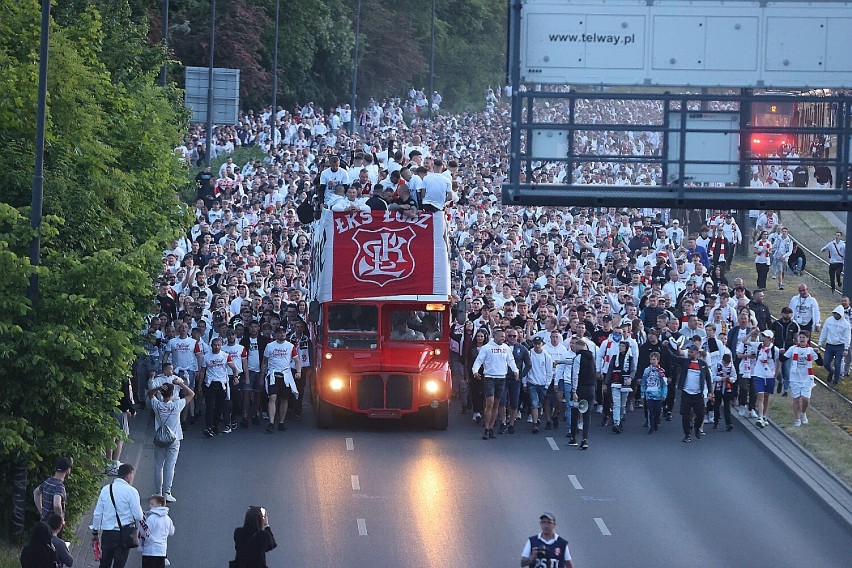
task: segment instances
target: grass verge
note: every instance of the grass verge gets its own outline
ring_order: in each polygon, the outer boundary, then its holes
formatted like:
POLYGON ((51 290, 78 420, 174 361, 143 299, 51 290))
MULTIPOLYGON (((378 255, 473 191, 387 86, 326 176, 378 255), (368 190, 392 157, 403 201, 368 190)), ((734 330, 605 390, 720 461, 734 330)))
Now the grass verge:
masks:
POLYGON ((850 451, 850 437, 830 420, 820 412, 808 411, 809 424, 798 427, 793 426, 792 404, 791 399, 774 396, 769 416, 771 420, 801 445, 813 453, 825 466, 848 484, 852 485, 852 451, 850 451))
MULTIPOLYGON (((799 428, 794 427, 790 399, 774 396, 770 417, 794 439, 809 451, 829 469, 848 484, 852 485, 852 406, 818 384, 814 389, 811 401, 810 424, 799 428)), ((806 274, 798 276, 788 274, 784 290, 777 290, 777 281, 769 280, 765 301, 773 316, 778 316, 782 307, 789 305, 790 299, 796 294, 798 283, 807 283, 810 292, 818 301, 823 319, 839 302, 839 296, 831 293, 829 288, 806 274)), ((808 234, 806 245, 810 249, 810 242, 819 242, 818 249, 833 236, 834 227, 821 216, 809 216, 804 220, 796 214, 788 212, 783 220, 791 227, 791 232, 798 240, 800 235, 808 234), (820 242, 824 235, 814 231, 829 232, 824 241, 820 242)), ((756 277, 753 260, 751 256, 747 259, 737 258, 728 274, 729 281, 738 276, 742 277, 748 288, 753 289, 756 277)), ((852 379, 843 380, 838 390, 852 399, 852 379)), ((824 369, 816 368, 816 375, 825 380, 826 374, 824 369)), ((819 272, 821 267, 810 265, 806 268, 819 272)))
POLYGON ((4 543, 0 545, 0 568, 20 568, 20 549, 4 543))

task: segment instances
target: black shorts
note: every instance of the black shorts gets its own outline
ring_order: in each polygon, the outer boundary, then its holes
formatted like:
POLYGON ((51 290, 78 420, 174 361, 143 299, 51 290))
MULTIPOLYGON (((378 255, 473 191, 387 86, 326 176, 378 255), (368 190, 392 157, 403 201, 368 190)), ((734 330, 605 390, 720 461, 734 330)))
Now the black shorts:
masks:
POLYGON ((501 378, 485 377, 484 382, 484 390, 486 398, 495 397, 498 401, 502 398, 506 383, 506 378, 501 378))

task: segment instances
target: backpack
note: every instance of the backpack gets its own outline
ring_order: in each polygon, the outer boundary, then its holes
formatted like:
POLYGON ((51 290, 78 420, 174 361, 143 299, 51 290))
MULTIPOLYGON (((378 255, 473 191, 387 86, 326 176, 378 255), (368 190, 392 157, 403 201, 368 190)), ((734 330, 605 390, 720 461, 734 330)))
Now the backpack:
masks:
POLYGON ((166 419, 162 421, 161 425, 156 429, 153 441, 156 446, 162 448, 169 448, 176 440, 176 434, 166 423, 174 411, 174 407, 173 407, 166 419))

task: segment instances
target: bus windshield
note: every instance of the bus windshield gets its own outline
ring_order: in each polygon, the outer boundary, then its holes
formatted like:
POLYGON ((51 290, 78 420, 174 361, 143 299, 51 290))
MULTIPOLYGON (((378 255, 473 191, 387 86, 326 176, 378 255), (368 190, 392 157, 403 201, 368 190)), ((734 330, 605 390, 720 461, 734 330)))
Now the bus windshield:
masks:
POLYGON ((378 308, 373 305, 347 304, 335 304, 328 307, 328 320, 327 334, 329 347, 347 349, 375 349, 378 335, 378 308))
POLYGON ((440 340, 443 336, 443 328, 442 313, 407 309, 390 309, 390 320, 391 328, 388 333, 389 339, 397 341, 433 341, 440 340))

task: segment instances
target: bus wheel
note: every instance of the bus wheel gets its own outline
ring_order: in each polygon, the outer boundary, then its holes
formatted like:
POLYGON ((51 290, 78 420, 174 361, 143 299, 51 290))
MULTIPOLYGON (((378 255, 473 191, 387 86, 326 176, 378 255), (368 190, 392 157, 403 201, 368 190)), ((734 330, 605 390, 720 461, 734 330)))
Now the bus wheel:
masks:
POLYGON ((317 408, 317 426, 321 429, 328 429, 333 426, 334 418, 333 406, 325 401, 318 397, 317 408))
POLYGON ((433 422, 433 428, 436 430, 445 430, 448 428, 449 416, 449 401, 444 401, 439 403, 438 407, 434 409, 433 422))

